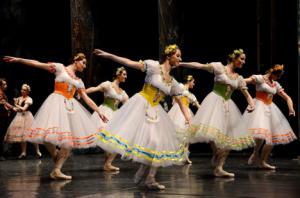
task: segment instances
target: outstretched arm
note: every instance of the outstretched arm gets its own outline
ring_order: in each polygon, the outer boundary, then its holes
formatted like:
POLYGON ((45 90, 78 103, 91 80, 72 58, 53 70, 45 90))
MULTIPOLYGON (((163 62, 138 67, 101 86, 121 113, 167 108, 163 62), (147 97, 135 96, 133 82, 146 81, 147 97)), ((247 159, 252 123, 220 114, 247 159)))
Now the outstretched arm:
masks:
POLYGON ((257 82, 255 80, 252 76, 244 79, 247 85, 248 84, 254 84, 257 82))
POLYGON ((102 85, 104 84, 101 84, 96 87, 89 87, 88 90, 87 88, 85 92, 88 94, 92 93, 100 91, 98 92, 105 92, 106 91, 104 86, 102 85))
POLYGON ((179 66, 184 67, 190 68, 199 69, 210 71, 211 71, 212 67, 210 64, 204 64, 197 62, 181 62, 179 66))
POLYGON ((245 97, 248 103, 247 111, 250 112, 252 112, 255 108, 254 102, 253 99, 249 93, 247 89, 241 89, 241 91, 245 97))
POLYGON ((293 102, 289 95, 284 92, 284 90, 280 90, 282 91, 278 92, 278 96, 279 94, 287 103, 289 111, 289 115, 291 116, 295 116, 295 111, 293 107, 293 102))
POLYGON ((79 89, 78 92, 79 93, 81 97, 88 106, 96 112, 97 112, 100 118, 105 122, 109 121, 108 120, 100 111, 94 101, 86 94, 85 89, 79 89))
POLYGON ((104 51, 100 49, 95 49, 94 52, 95 55, 101 57, 109 59, 113 61, 129 67, 136 69, 143 70, 144 66, 145 65, 141 62, 131 60, 127 58, 115 55, 104 51))
POLYGON ((6 56, 2 59, 6 62, 9 63, 15 63, 24 64, 24 65, 33 67, 42 69, 50 71, 52 70, 51 68, 53 67, 51 63, 43 63, 35 60, 19 58, 19 57, 6 56))

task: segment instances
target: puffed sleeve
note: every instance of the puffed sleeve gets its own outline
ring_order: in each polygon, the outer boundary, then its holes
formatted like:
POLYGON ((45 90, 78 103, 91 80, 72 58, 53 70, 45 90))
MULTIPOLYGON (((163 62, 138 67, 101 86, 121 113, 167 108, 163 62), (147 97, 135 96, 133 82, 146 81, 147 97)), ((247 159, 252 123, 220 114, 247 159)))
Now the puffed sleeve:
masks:
POLYGON ((148 74, 154 74, 159 72, 159 65, 160 65, 158 61, 152 60, 148 59, 150 60, 147 60, 143 61, 144 65, 144 67, 143 71, 144 71, 148 74))
POLYGON ((33 103, 33 101, 31 97, 27 97, 25 103, 25 104, 32 105, 33 103))
POLYGON ((238 80, 238 89, 243 90, 247 90, 247 88, 248 90, 247 85, 244 79, 241 75, 239 75, 238 80))
POLYGON ((263 76, 261 75, 252 75, 251 78, 254 79, 256 84, 260 84, 263 83, 264 79, 263 81, 263 76))
POLYGON ((224 67, 222 63, 220 62, 212 62, 207 65, 209 65, 211 69, 208 71, 210 71, 212 72, 216 75, 220 74, 224 72, 224 67))
POLYGON ((108 90, 110 88, 111 84, 111 82, 110 81, 106 81, 101 83, 97 86, 99 86, 105 90, 108 90))
POLYGON ((51 65, 49 68, 49 72, 52 73, 56 74, 54 75, 59 75, 65 68, 65 66, 63 64, 59 63, 50 63, 51 65))
POLYGON ((278 93, 284 90, 282 86, 276 81, 275 83, 276 85, 276 93, 278 93))
POLYGON ((193 94, 189 92, 188 97, 189 101, 192 103, 197 103, 198 102, 196 96, 193 94))
POLYGON ((85 89, 85 86, 82 80, 80 78, 78 85, 77 84, 77 89, 85 89))
POLYGON ((184 87, 180 86, 180 82, 179 84, 173 77, 170 93, 170 95, 173 96, 183 95, 184 91, 185 91, 184 87))

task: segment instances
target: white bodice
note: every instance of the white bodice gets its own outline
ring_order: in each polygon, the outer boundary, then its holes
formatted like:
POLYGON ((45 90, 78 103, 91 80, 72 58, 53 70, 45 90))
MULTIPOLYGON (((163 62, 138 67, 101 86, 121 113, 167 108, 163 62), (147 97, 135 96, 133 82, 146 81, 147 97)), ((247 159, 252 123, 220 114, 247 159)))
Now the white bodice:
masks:
POLYGON ((243 89, 247 88, 246 83, 241 75, 238 75, 238 77, 233 79, 226 73, 225 66, 220 62, 213 62, 208 64, 214 69, 212 69, 215 76, 214 78, 214 82, 220 84, 224 84, 229 85, 234 89, 243 89))
POLYGON ((183 91, 184 90, 180 87, 178 82, 173 78, 172 78, 171 82, 165 82, 163 79, 161 67, 160 63, 158 61, 150 60, 145 60, 144 63, 144 69, 146 73, 145 82, 146 83, 148 83, 157 88, 161 91, 168 95, 174 96, 175 95, 181 95, 183 91))
POLYGON ((190 92, 185 86, 185 85, 181 83, 178 85, 182 88, 181 89, 185 90, 182 92, 182 96, 184 96, 188 98, 190 104, 191 103, 197 103, 197 99, 195 95, 190 92))
POLYGON ((259 91, 274 95, 279 92, 283 90, 282 86, 276 81, 275 82, 274 80, 272 85, 270 85, 264 80, 263 75, 253 75, 252 77, 256 82, 256 91, 259 91))
POLYGON ((67 72, 65 66, 59 63, 53 63, 55 70, 55 82, 65 82, 76 87, 76 89, 86 88, 85 87, 83 81, 79 78, 75 79, 70 76, 67 72))
POLYGON ((118 100, 120 102, 124 102, 128 97, 128 96, 124 90, 121 91, 121 93, 117 93, 117 92, 113 87, 112 82, 108 81, 106 81, 102 83, 99 85, 105 89, 104 93, 104 97, 106 98, 110 98, 118 100))

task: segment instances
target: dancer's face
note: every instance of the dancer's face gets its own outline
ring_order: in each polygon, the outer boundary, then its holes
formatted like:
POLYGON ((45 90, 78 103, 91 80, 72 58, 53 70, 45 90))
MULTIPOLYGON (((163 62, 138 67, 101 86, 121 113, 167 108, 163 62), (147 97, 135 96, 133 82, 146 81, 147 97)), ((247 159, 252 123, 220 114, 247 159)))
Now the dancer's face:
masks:
POLYGON ((86 67, 86 63, 87 63, 86 59, 82 59, 82 60, 75 61, 76 70, 80 72, 82 72, 86 67))
POLYGON ((234 67, 238 68, 242 68, 245 63, 246 57, 246 55, 245 54, 241 54, 240 56, 235 58, 233 61, 233 63, 234 67))
POLYGON ((23 87, 21 89, 21 95, 23 96, 27 96, 29 93, 27 89, 23 87))
POLYGON ((188 85, 189 89, 193 89, 195 85, 195 80, 194 79, 192 80, 189 82, 188 81, 188 85))
POLYGON ((7 83, 4 79, 2 82, 1 88, 4 92, 7 88, 7 83))
POLYGON ((169 63, 171 66, 173 68, 178 66, 182 60, 181 56, 181 52, 178 48, 175 53, 172 55, 168 57, 169 63))
POLYGON ((121 82, 125 82, 127 78, 127 72, 126 71, 122 71, 117 77, 118 81, 121 82))

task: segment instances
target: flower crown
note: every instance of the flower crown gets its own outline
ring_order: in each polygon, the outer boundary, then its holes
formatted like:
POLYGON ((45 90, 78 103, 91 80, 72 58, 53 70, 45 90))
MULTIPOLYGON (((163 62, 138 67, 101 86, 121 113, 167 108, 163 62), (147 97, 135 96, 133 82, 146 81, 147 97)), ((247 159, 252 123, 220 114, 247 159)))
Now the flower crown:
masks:
POLYGON ((236 49, 232 52, 234 53, 232 53, 227 56, 231 59, 233 59, 239 56, 244 53, 244 50, 242 49, 236 49))
POLYGON ((118 67, 115 73, 116 76, 120 75, 123 71, 127 71, 126 70, 122 65, 122 67, 118 67))
POLYGON ((276 65, 268 71, 271 73, 278 72, 280 71, 283 72, 284 70, 284 65, 283 64, 281 65, 278 64, 276 65))
POLYGON ((192 75, 187 75, 186 77, 186 81, 189 82, 193 80, 194 79, 192 75))
POLYGON ((29 85, 27 84, 23 84, 22 87, 22 89, 26 89, 29 93, 31 90, 31 89, 29 85))
POLYGON ((180 48, 175 44, 173 44, 171 45, 166 46, 164 51, 164 55, 169 55, 173 53, 174 53, 175 50, 180 48))

